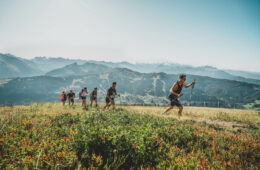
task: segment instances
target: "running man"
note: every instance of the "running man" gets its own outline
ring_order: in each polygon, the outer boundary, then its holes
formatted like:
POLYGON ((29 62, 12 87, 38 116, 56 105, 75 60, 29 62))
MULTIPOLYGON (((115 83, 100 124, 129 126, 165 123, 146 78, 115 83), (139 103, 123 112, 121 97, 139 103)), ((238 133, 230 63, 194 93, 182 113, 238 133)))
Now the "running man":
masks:
POLYGON ((114 99, 116 95, 120 97, 120 94, 117 94, 115 87, 116 87, 116 82, 113 82, 111 87, 108 89, 106 97, 106 104, 103 110, 104 110, 108 107, 109 108, 112 104, 113 110, 115 107, 115 103, 114 99))
POLYGON ((63 107, 64 106, 66 102, 67 96, 65 92, 66 91, 62 91, 62 92, 60 96, 62 103, 63 107))
POLYGON ((90 93, 90 99, 91 103, 90 105, 92 108, 93 101, 95 101, 96 105, 96 109, 98 107, 97 98, 97 88, 93 88, 95 89, 90 93))
POLYGON ((178 100, 178 98, 181 98, 183 94, 181 94, 182 88, 185 87, 183 88, 188 88, 194 84, 195 84, 195 81, 191 82, 190 84, 186 85, 184 83, 186 80, 186 75, 183 74, 179 75, 179 80, 174 83, 170 90, 170 93, 169 98, 171 102, 171 106, 168 108, 162 113, 163 115, 172 109, 173 109, 174 106, 176 106, 179 108, 178 115, 179 119, 182 115, 183 106, 181 104, 178 100))
POLYGON ((86 99, 88 92, 86 87, 84 88, 83 88, 80 94, 80 96, 82 100, 82 104, 83 108, 87 110, 88 109, 86 105, 86 99))
POLYGON ((69 106, 72 105, 73 107, 74 103, 75 94, 71 89, 70 91, 67 95, 68 98, 69 106))

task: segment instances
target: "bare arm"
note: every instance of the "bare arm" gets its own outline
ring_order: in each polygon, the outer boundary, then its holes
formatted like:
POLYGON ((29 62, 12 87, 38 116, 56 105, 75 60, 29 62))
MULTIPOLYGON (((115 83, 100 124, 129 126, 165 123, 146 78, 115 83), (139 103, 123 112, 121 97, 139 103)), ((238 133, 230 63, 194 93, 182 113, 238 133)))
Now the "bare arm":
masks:
POLYGON ((92 99, 92 95, 93 91, 89 94, 90 99, 92 99))
POLYGON ((191 82, 191 83, 187 85, 183 84, 184 87, 187 88, 188 88, 194 84, 195 84, 195 81, 191 82))
POLYGON ((116 91, 116 95, 120 97, 120 93, 119 95, 116 91))
POLYGON ((111 99, 108 91, 106 97, 107 95, 107 99, 108 97, 111 101, 111 99))

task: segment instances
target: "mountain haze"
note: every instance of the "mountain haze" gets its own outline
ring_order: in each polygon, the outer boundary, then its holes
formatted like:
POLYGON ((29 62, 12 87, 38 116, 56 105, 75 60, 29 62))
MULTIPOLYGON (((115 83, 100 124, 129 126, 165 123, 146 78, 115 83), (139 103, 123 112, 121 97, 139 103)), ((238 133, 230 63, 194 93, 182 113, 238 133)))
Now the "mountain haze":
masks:
POLYGON ((0 52, 0 78, 20 77, 28 77, 43 74, 43 72, 37 68, 34 63, 29 60, 27 60, 20 58, 14 56, 10 54, 1 54, 0 52))
MULTIPOLYGON (((121 102, 127 104, 168 104, 167 96, 168 96, 170 88, 179 75, 177 75, 162 73, 141 73, 123 68, 116 68, 100 74, 94 74, 63 77, 43 76, 39 76, 27 78, 17 78, 7 80, 0 85, 0 94, 1 92, 0 104, 21 104, 39 101, 57 101, 62 90, 68 90, 73 89, 78 94, 82 87, 87 87, 90 92, 94 87, 98 87, 98 92, 99 100, 104 102, 106 90, 110 87, 113 81, 117 81, 118 85, 117 88, 118 92, 122 94, 121 102)), ((260 99, 260 86, 236 81, 222 79, 218 79, 201 76, 191 75, 187 75, 187 83, 195 79, 198 81, 193 92, 192 101, 201 102, 208 102, 210 106, 216 106, 216 102, 220 102, 222 107, 232 107, 232 103, 238 103, 237 107, 242 107, 244 104, 253 102, 260 99)), ((184 102, 188 102, 190 95, 190 89, 183 89, 184 96, 180 99, 184 102)))
MULTIPOLYGON (((137 72, 146 73, 155 73, 163 72, 169 74, 178 74, 183 73, 210 77, 215 78, 234 80, 250 83, 256 84, 260 85, 260 73, 255 73, 243 71, 228 70, 224 70, 218 69, 214 67, 208 66, 194 67, 189 65, 185 65, 170 63, 149 64, 147 63, 135 63, 135 64, 127 62, 110 62, 89 60, 73 59, 66 59, 61 57, 57 58, 37 57, 29 60, 16 57, 12 55, 8 54, 0 54, 0 61, 1 67, 0 78, 5 78, 20 77, 46 75, 52 74, 56 71, 64 69, 65 66, 77 63, 80 69, 85 62, 99 64, 106 66, 110 68, 127 68, 137 72), (25 68, 23 69, 17 69, 19 68, 25 68)), ((82 75, 86 71, 78 69, 78 72, 82 71, 82 75)), ((67 76, 64 73, 63 76, 67 76)), ((80 72, 76 74, 81 74, 80 72)))
POLYGON ((95 64, 93 63, 89 63, 87 62, 81 65, 80 65, 76 63, 71 64, 61 68, 52 70, 52 71, 46 73, 46 75, 51 76, 60 77, 77 76, 93 74, 100 74, 112 70, 112 68, 102 65, 95 64))
POLYGON ((66 59, 61 57, 55 58, 40 57, 36 57, 30 60, 30 61, 34 62, 38 67, 41 70, 46 73, 55 69, 61 68, 67 65, 69 65, 75 63, 79 64, 83 64, 87 61, 83 60, 77 59, 66 59))
MULTIPOLYGON (((186 65, 172 64, 154 64, 138 63, 134 64, 126 62, 111 62, 97 61, 73 60, 61 58, 54 58, 38 57, 30 60, 19 58, 9 54, 0 54, 1 71, 0 88, 0 104, 23 104, 40 101, 58 101, 61 91, 73 89, 77 94, 83 87, 87 87, 90 92, 94 87, 98 87, 99 96, 98 100, 104 102, 106 91, 114 80, 118 83, 117 90, 123 96, 116 101, 126 104, 169 104, 167 97, 171 86, 178 78, 179 73, 187 73, 187 84, 196 78, 196 83, 191 100, 192 102, 203 103, 208 106, 212 106, 231 107, 236 103, 236 106, 241 108, 245 105, 260 100, 260 80, 235 76, 225 71, 210 66, 198 67, 194 67, 186 65)), ((184 96, 181 99, 183 103, 189 102, 191 89, 183 89, 184 96)), ((247 74, 252 77, 257 77, 258 73, 242 72, 241 74, 247 74)), ((233 73, 238 74, 239 72, 233 73)))

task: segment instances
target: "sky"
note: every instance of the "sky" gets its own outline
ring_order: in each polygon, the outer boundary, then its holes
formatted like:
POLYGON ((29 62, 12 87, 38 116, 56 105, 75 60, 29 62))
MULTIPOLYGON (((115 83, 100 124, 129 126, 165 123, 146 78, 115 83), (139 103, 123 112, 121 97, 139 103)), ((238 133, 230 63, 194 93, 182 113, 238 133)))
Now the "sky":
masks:
POLYGON ((260 0, 0 0, 0 53, 10 53, 16 56, 30 59, 36 56, 59 57, 92 60, 119 61, 154 63, 176 63, 197 66, 211 65, 220 68, 260 72, 260 0))

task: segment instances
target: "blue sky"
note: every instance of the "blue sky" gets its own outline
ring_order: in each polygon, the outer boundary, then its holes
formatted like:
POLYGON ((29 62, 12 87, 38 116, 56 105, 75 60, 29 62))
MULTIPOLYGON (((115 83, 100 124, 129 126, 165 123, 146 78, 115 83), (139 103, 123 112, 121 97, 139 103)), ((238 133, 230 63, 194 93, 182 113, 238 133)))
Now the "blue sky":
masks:
POLYGON ((236 69, 260 72, 260 0, 138 0, 18 0, 0 0, 0 52, 5 53, 11 53, 19 57, 30 58, 38 56, 76 58, 113 61, 148 62, 170 62, 197 66, 204 65, 211 65, 219 68, 236 69))

